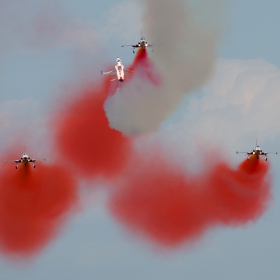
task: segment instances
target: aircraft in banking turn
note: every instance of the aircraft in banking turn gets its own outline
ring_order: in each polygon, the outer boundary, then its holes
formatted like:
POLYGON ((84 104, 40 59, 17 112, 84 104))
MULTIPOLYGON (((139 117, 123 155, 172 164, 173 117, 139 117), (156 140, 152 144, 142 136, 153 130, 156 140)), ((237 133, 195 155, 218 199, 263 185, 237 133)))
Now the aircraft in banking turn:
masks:
POLYGON ((101 75, 115 75, 116 73, 117 78, 110 80, 113 81, 118 80, 120 82, 124 82, 124 72, 132 72, 132 71, 125 69, 123 64, 122 63, 120 58, 118 56, 116 60, 117 64, 116 66, 115 64, 115 69, 111 70, 113 71, 105 72, 101 71, 101 75))
POLYGON ((149 47, 150 47, 153 52, 152 46, 154 45, 149 44, 145 39, 145 37, 141 36, 140 40, 137 44, 133 45, 122 45, 122 47, 129 46, 133 48, 133 53, 135 53, 135 49, 138 48, 142 48, 144 50, 149 47))
MULTIPOLYGON (((33 163, 33 166, 35 169, 36 165, 35 166, 36 159, 31 159, 25 151, 24 153, 23 153, 21 158, 17 160, 4 160, 4 162, 15 162, 15 168, 18 169, 18 165, 19 163, 23 163, 25 167, 26 167, 28 163, 33 163)), ((46 160, 45 158, 44 160, 46 160)))
POLYGON ((265 157, 265 161, 267 161, 267 154, 278 154, 278 152, 274 153, 268 152, 263 152, 261 148, 257 144, 257 139, 256 142, 256 146, 255 150, 254 150, 251 152, 240 152, 236 151, 237 154, 242 153, 246 153, 247 155, 247 159, 248 161, 250 156, 256 156, 258 160, 260 155, 265 157))

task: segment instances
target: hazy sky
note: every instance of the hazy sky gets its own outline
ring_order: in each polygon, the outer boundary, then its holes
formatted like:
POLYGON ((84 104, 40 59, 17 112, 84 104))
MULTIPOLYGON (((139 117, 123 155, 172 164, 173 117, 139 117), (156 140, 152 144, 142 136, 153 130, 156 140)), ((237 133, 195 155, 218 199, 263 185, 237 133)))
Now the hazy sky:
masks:
MULTIPOLYGON (((24 262, 12 261, 0 254, 1 280, 34 279, 107 279, 134 280, 147 279, 194 279, 247 280, 278 279, 280 274, 279 261, 280 255, 279 226, 280 206, 280 158, 272 155, 268 158, 272 166, 273 188, 273 199, 267 212, 256 222, 243 227, 214 228, 191 247, 183 246, 175 250, 166 250, 133 235, 110 216, 106 207, 106 194, 93 188, 82 195, 80 212, 70 219, 55 239, 38 254, 24 262)), ((13 136, 17 130, 30 133, 29 146, 40 146, 46 134, 45 124, 49 113, 55 105, 55 97, 64 92, 66 85, 76 87, 75 82, 100 78, 99 69, 114 63, 116 56, 120 56, 126 65, 134 58, 131 50, 121 48, 121 44, 137 42, 142 30, 142 7, 134 1, 61 0, 57 1, 12 1, 0 0, 0 106, 1 152, 14 140, 13 136)), ((279 90, 280 86, 279 29, 280 21, 279 17, 280 3, 275 0, 263 1, 257 0, 227 1, 222 23, 222 34, 218 45, 216 66, 210 81, 183 101, 176 112, 163 124, 161 130, 145 137, 143 141, 157 141, 168 151, 166 155, 173 154, 189 168, 194 168, 199 161, 199 148, 193 139, 205 139, 203 151, 209 159, 215 159, 216 153, 207 153, 213 147, 220 147, 222 155, 234 165, 244 159, 241 155, 235 155, 236 150, 250 150, 254 148, 256 137, 265 151, 280 151, 279 109, 280 103, 279 90), (185 162, 185 157, 192 160, 185 162)), ((45 142, 41 152, 46 154, 51 145, 45 142)), ((170 69, 176 70, 176 65, 170 65, 170 69)), ((147 38, 151 43, 154 38, 147 38)))

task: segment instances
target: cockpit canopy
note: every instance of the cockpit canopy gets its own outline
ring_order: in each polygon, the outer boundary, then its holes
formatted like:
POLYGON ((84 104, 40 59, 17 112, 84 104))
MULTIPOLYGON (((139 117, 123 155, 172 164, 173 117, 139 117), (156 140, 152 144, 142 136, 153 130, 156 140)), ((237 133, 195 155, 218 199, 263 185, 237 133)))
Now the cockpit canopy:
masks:
POLYGON ((256 146, 256 151, 261 151, 261 148, 258 146, 256 146))
POLYGON ((121 63, 121 60, 118 56, 116 60, 117 63, 121 63))
POLYGON ((141 39, 141 41, 145 41, 145 37, 141 37, 140 41, 141 39))

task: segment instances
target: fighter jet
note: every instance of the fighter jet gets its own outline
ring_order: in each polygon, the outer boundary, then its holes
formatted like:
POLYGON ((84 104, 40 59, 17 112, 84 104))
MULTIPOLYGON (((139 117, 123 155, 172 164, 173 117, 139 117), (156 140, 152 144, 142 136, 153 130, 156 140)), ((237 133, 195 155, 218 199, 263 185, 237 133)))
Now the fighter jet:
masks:
POLYGON ((138 48, 142 48, 144 50, 149 47, 150 47, 153 52, 152 46, 154 45, 148 44, 148 43, 145 39, 145 37, 141 36, 140 40, 137 44, 133 45, 122 45, 122 47, 129 46, 133 48, 133 53, 135 53, 135 49, 138 48))
MULTIPOLYGON (((17 160, 4 160, 4 162, 15 162, 15 168, 18 169, 18 163, 23 163, 25 167, 26 167, 29 162, 32 163, 33 163, 33 168, 34 168, 37 166, 35 165, 36 159, 31 159, 25 151, 24 153, 23 153, 21 158, 17 160)), ((45 159, 44 159, 45 161, 47 160, 45 159)))
POLYGON ((242 153, 246 153, 247 155, 247 160, 249 160, 249 157, 253 155, 257 157, 258 160, 259 158, 259 156, 265 156, 265 161, 267 161, 267 154, 278 154, 278 152, 274 153, 268 152, 263 152, 261 148, 259 148, 261 147, 257 145, 257 139, 256 142, 256 146, 255 150, 254 150, 251 152, 240 152, 236 151, 237 154, 242 153))
POLYGON ((113 81, 118 80, 120 82, 124 82, 124 72, 132 72, 132 71, 125 69, 123 64, 122 63, 120 58, 118 56, 116 60, 117 64, 116 66, 115 64, 115 69, 112 69, 114 70, 107 72, 103 72, 101 69, 101 75, 112 75, 116 74, 117 78, 110 80, 113 81))

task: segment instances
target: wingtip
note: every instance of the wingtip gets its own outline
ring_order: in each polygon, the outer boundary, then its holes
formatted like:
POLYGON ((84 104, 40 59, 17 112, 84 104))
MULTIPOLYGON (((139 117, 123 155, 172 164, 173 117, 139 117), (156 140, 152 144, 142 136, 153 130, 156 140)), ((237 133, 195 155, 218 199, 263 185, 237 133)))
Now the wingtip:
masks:
POLYGON ((236 155, 237 154, 240 152, 236 151, 236 155))

